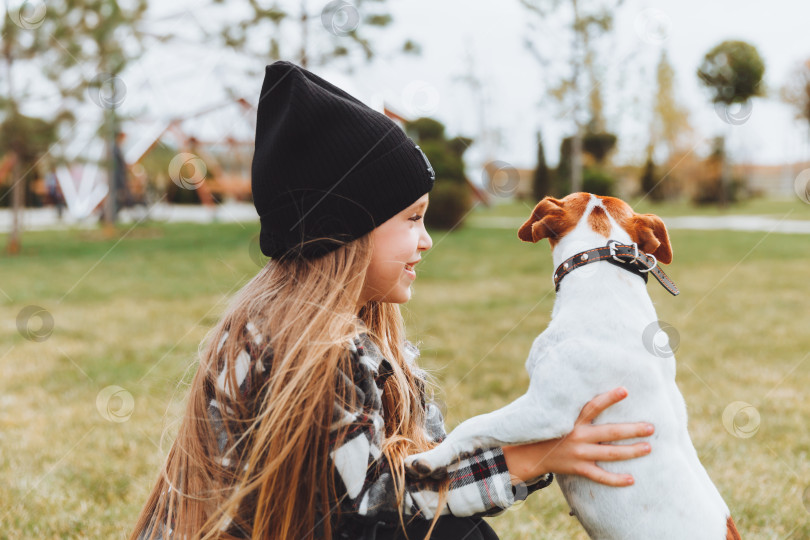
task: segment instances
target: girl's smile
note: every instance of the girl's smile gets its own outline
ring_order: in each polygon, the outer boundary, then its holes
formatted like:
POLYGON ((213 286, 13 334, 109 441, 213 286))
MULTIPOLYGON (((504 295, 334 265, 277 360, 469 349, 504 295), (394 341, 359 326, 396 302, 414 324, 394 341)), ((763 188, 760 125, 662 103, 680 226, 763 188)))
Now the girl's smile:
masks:
POLYGON ((414 266, 422 259, 418 259, 418 260, 408 263, 405 266, 405 271, 408 276, 413 280, 417 279, 416 278, 416 274, 414 268, 414 266))

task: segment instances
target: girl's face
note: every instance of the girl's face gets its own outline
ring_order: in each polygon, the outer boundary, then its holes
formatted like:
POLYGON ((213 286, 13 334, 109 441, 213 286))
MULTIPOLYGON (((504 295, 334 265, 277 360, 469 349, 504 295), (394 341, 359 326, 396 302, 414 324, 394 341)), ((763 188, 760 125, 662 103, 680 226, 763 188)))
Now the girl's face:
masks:
POLYGON ((421 253, 432 247, 432 240, 425 228, 423 218, 428 206, 428 194, 425 194, 410 206, 371 231, 373 250, 360 298, 360 307, 371 301, 398 303, 407 302, 411 296, 411 285, 416 278, 414 267, 421 259, 421 253))

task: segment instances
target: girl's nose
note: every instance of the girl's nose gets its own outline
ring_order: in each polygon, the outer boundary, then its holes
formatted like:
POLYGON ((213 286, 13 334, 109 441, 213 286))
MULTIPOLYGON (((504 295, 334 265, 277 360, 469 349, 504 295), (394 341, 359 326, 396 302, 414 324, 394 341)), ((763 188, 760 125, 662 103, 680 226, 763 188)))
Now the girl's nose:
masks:
POLYGON ((431 237, 427 231, 423 228, 419 243, 419 249, 424 251, 430 249, 433 245, 431 237))

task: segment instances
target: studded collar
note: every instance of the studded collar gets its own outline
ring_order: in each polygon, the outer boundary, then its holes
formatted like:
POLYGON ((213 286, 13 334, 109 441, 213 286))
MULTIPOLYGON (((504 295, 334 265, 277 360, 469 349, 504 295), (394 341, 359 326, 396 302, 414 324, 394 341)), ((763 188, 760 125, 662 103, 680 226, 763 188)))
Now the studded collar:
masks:
POLYGON ((554 275, 555 290, 559 291, 560 283, 563 278, 575 269, 590 263, 601 261, 606 261, 641 277, 647 282, 649 273, 653 274, 663 287, 674 296, 679 295, 679 290, 672 281, 657 264, 657 260, 653 255, 639 251, 636 243, 624 244, 614 240, 609 240, 606 246, 595 248, 580 252, 567 259, 556 268, 554 275))

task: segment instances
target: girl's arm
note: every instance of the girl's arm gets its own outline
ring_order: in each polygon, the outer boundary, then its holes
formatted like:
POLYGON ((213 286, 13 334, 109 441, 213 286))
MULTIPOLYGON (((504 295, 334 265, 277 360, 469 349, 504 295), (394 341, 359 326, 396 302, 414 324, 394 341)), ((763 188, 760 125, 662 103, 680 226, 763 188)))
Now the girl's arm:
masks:
MULTIPOLYGON (((363 398, 362 409, 350 412, 340 407, 332 427, 335 445, 331 453, 342 510, 368 517, 398 520, 398 502, 391 468, 381 451, 384 434, 381 393, 375 382, 377 358, 362 345, 352 350, 352 381, 363 398)), ((551 482, 551 475, 535 475, 534 480, 526 489, 513 489, 514 482, 502 450, 495 448, 478 451, 448 467, 449 485, 445 506, 439 510, 439 481, 429 479, 415 480, 405 477, 403 513, 407 515, 418 515, 425 519, 432 519, 436 512, 460 516, 487 515, 499 513, 514 503, 516 490, 524 498, 529 493, 546 486, 551 482)))

